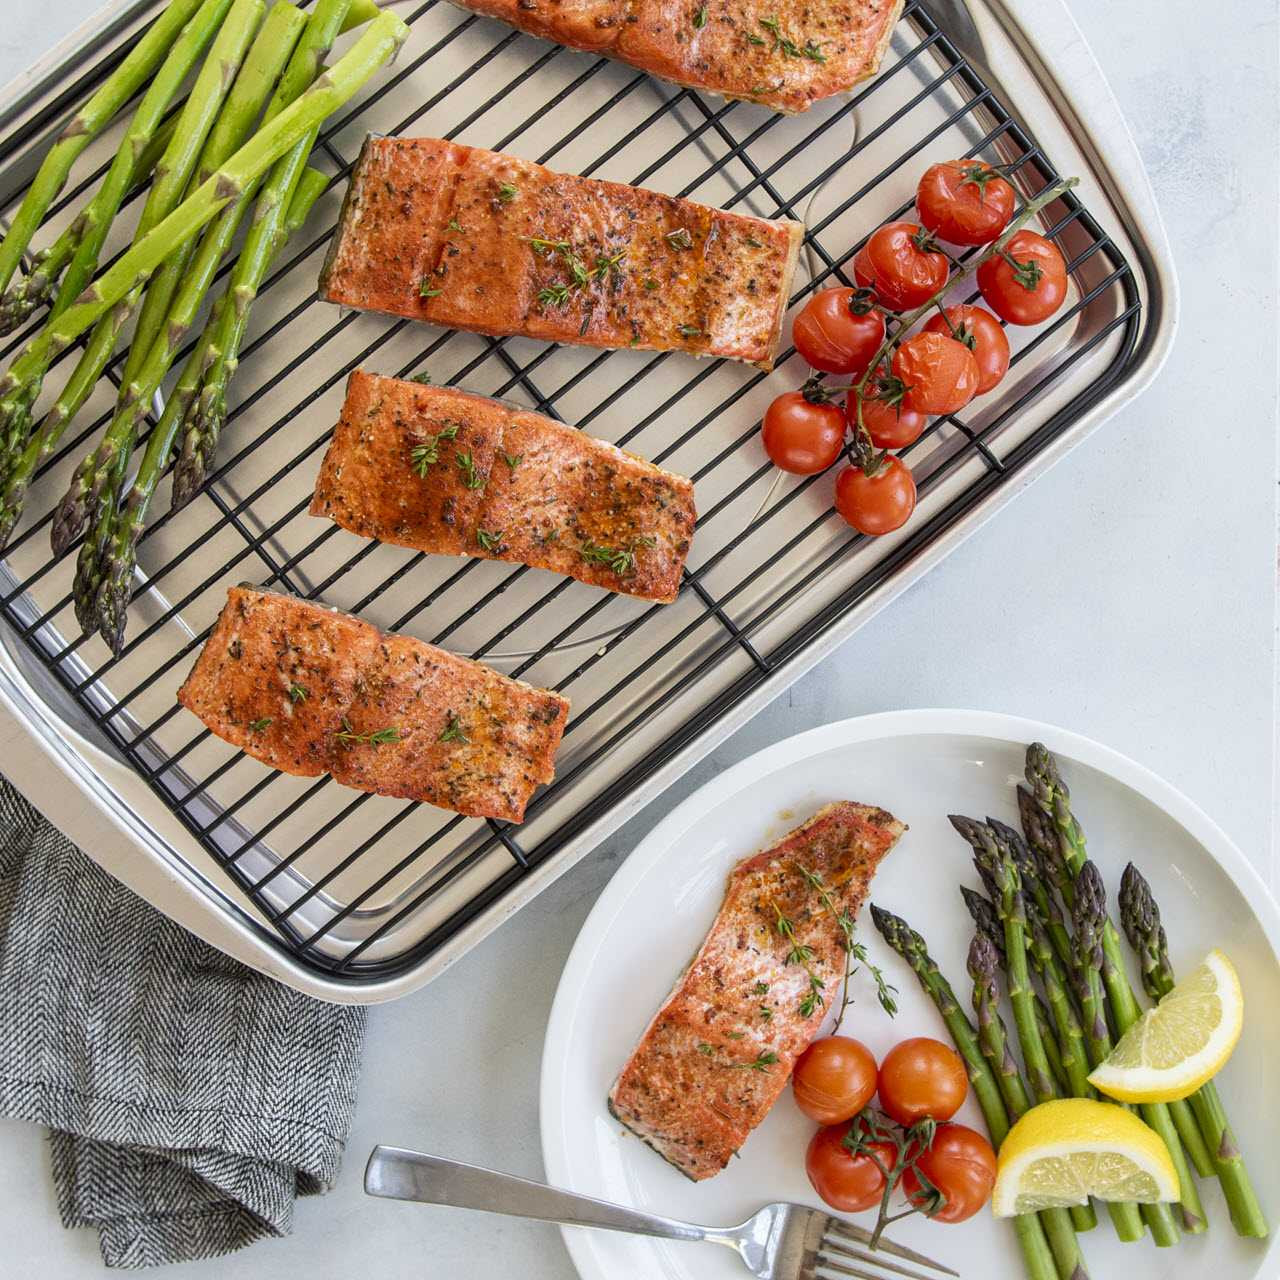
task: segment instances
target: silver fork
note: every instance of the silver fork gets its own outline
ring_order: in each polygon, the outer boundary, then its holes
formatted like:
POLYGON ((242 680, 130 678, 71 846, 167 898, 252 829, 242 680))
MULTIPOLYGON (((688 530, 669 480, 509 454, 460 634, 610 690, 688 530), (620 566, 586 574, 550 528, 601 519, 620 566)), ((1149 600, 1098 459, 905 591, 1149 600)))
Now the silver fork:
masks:
POLYGON ((369 1195, 456 1207, 677 1240, 708 1241, 732 1247, 758 1280, 817 1280, 820 1271, 861 1280, 887 1280, 889 1276, 920 1280, 936 1279, 883 1255, 911 1262, 949 1276, 959 1276, 954 1270, 882 1237, 874 1251, 868 1248, 871 1232, 817 1209, 786 1203, 768 1204, 740 1226, 721 1228, 704 1227, 652 1215, 513 1176, 414 1151, 380 1145, 373 1150, 365 1172, 365 1190, 369 1195))

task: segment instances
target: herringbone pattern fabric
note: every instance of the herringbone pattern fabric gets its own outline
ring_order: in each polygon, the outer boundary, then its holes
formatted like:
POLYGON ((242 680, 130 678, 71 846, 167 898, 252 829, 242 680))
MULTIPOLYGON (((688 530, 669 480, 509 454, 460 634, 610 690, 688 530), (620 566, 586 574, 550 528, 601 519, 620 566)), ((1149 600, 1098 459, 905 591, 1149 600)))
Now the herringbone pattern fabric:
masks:
POLYGON ((295 1197, 324 1191, 336 1174, 354 1106, 366 1010, 319 1003, 250 971, 161 916, 100 869, 0 778, 0 1113, 50 1127, 53 1174, 64 1224, 96 1227, 107 1266, 142 1267, 230 1252, 262 1237, 290 1233, 295 1197))

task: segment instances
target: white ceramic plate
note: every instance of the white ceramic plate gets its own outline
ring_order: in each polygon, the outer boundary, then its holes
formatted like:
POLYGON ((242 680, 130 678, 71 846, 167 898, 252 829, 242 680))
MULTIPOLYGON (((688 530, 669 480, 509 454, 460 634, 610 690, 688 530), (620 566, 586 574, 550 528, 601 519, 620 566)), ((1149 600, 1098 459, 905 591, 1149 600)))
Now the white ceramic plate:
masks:
MULTIPOLYGON (((586 921, 561 977, 545 1043, 541 1087, 541 1129, 547 1177, 554 1185, 709 1225, 739 1222, 768 1200, 818 1204, 803 1171, 803 1154, 813 1128, 786 1092, 728 1169, 708 1182, 691 1184, 607 1115, 605 1095, 639 1034, 702 939, 720 903, 726 874, 737 860, 770 842, 831 800, 850 799, 883 805, 911 827, 876 876, 872 899, 905 916, 922 933, 959 992, 969 990, 963 961, 972 932, 956 885, 976 883, 967 847, 945 822, 948 811, 1018 821, 1013 789, 1028 741, 1043 740, 1059 757, 1093 855, 1113 892, 1126 861, 1135 860, 1152 883, 1168 929, 1174 966, 1185 971, 1213 946, 1225 947, 1240 971, 1251 1017, 1220 1086, 1273 1223, 1280 1214, 1280 1115, 1274 1084, 1279 1037, 1273 1012, 1280 1008, 1280 914, 1257 874, 1223 832, 1179 792, 1136 763, 1086 739, 1040 723, 992 714, 957 711, 913 711, 863 717, 815 729, 761 751, 696 792, 655 828, 619 870, 586 921)), ((1250 1280, 1275 1274, 1275 1249, 1234 1237, 1216 1182, 1201 1183, 1212 1230, 1171 1250, 1116 1242, 1105 1214, 1081 1243, 1095 1279, 1159 1280, 1208 1272, 1217 1280, 1250 1280)), ((565 1240, 583 1280, 740 1280, 747 1274, 726 1250, 567 1228, 565 1240)), ((1008 1227, 982 1214, 962 1225, 945 1227, 916 1218, 895 1228, 896 1237, 962 1270, 967 1280, 1022 1280, 1021 1262, 1008 1227)), ((901 992, 901 1011, 892 1022, 881 1012, 865 974, 843 1028, 879 1053, 912 1033, 946 1037, 941 1021, 905 965, 886 948, 864 911, 859 934, 901 992)), ((959 1119, 984 1128, 971 1100, 959 1119)))

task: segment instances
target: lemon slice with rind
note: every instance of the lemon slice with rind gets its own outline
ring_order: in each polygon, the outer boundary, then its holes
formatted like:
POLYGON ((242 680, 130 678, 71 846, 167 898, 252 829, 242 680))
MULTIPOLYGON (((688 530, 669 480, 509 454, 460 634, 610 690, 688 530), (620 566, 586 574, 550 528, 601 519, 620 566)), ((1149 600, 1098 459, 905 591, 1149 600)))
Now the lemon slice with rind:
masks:
POLYGON ((1105 1061, 1089 1076, 1091 1084, 1110 1097, 1129 1102, 1169 1102, 1188 1097, 1222 1069, 1235 1047, 1243 1026, 1243 997, 1238 977, 1227 956, 1217 949, 1128 1029, 1105 1061))
POLYGON ((1002 1217, 1086 1203, 1091 1196, 1102 1200, 1150 1202, 1178 1200, 1180 1190, 1176 1171, 1163 1140, 1133 1113, 1118 1105, 1085 1099, 1064 1099, 1033 1107, 1013 1126, 1000 1149, 992 1206, 995 1216, 1002 1217))

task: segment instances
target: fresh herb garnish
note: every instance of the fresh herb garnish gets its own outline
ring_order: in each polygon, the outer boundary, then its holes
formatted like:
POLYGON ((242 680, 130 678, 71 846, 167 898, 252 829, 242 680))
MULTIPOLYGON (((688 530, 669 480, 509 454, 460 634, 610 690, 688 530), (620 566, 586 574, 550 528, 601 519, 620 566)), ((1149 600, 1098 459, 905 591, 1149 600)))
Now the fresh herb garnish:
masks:
POLYGON ((690 338, 701 335, 702 331, 698 326, 686 324, 679 325, 677 331, 681 337, 690 338))
POLYGON ((700 29, 706 26, 708 14, 707 6, 704 4, 697 9, 693 16, 693 25, 695 29, 700 29))
POLYGON ((306 688, 296 683, 292 683, 289 688, 288 693, 290 698, 293 703, 298 704, 306 701, 309 694, 306 688))
POLYGON ((446 225, 447 230, 463 233, 464 229, 458 221, 454 218, 450 218, 446 225))
POLYGON ((824 984, 813 969, 813 949, 797 940, 793 922, 782 911, 776 902, 771 902, 776 916, 774 928, 790 945, 786 960, 787 964, 794 964, 804 968, 809 980, 809 987, 799 1006, 802 1016, 807 1018, 826 1003, 823 996, 824 984))
POLYGON ((774 49, 781 49, 787 56, 795 58, 804 58, 820 63, 826 63, 826 57, 821 51, 820 45, 808 39, 803 47, 798 46, 790 39, 783 35, 778 19, 771 16, 758 19, 759 25, 771 33, 774 39, 774 49))
POLYGON ((770 1067, 778 1062, 778 1055, 772 1051, 761 1051, 755 1060, 751 1062, 730 1064, 731 1069, 742 1069, 763 1072, 767 1071, 770 1067))
POLYGON ((503 452, 502 457, 504 461, 511 471, 514 472, 521 462, 523 458, 523 454, 514 455, 503 452))
POLYGON ((769 1007, 765 1005, 759 1005, 759 1015, 763 1021, 771 1021, 773 1014, 773 1010, 769 1007))
POLYGON ((439 441, 453 439, 458 435, 459 423, 448 422, 437 434, 424 437, 422 443, 412 448, 410 456, 413 469, 420 478, 425 478, 429 467, 439 461, 439 441))
POLYGON ((620 576, 626 576, 635 570, 635 547, 642 546, 651 548, 656 546, 656 539, 651 537, 634 538, 626 547, 613 548, 588 540, 579 547, 581 557, 589 562, 607 566, 620 576))
POLYGON ((478 527, 476 531, 477 542, 485 551, 502 551, 502 534, 498 532, 492 532, 478 527))
POLYGON ((692 249, 693 242, 691 234, 687 228, 682 227, 665 234, 664 238, 670 247, 674 249, 692 249))
POLYGON ((460 717, 454 713, 450 712, 445 727, 439 737, 438 741, 443 742, 456 741, 465 743, 469 741, 462 729, 460 717))
MULTIPOLYGON (((746 38, 751 45, 759 47, 767 44, 767 41, 761 37, 753 33, 747 33, 746 38)), ((752 89, 752 92, 758 94, 761 90, 762 86, 757 86, 752 89)))
POLYGON ((759 995, 765 995, 769 990, 769 984, 762 981, 758 981, 753 988, 754 994, 759 995))
POLYGON ((417 383, 425 385, 431 384, 431 376, 427 371, 423 371, 411 376, 408 380, 417 383))
POLYGON ((537 300, 543 306, 563 306, 567 300, 572 287, 566 284, 556 284, 542 287, 537 294, 537 300))
POLYGON ((442 291, 439 287, 435 287, 430 282, 432 277, 424 277, 420 283, 419 292, 419 296, 423 298, 432 298, 440 295, 442 291))
POLYGON ((697 1046, 698 1052, 708 1057, 714 1055, 714 1047, 710 1044, 706 1042, 700 1042, 697 1046))
POLYGON ((501 204, 508 204, 515 200, 519 194, 519 188, 510 183, 504 182, 498 187, 497 198, 501 204))
POLYGON ((648 278, 643 282, 643 286, 646 291, 655 291, 660 287, 656 279, 648 278))
POLYGON ((610 275, 620 272, 622 260, 627 252, 624 248, 611 255, 597 254, 596 261, 593 273, 596 279, 603 279, 610 275))
POLYGON ((377 730, 372 730, 360 733, 355 732, 351 725, 349 720, 344 717, 342 721, 342 729, 335 734, 338 741, 344 744, 362 743, 370 745, 380 745, 388 743, 396 743, 400 741, 400 735, 398 729, 390 726, 377 730))
POLYGON ((250 722, 248 726, 249 730, 255 733, 261 732, 273 723, 273 717, 268 716, 250 722))
POLYGON ((455 456, 457 464, 462 471, 465 487, 470 490, 477 490, 484 487, 486 475, 477 471, 473 460, 472 451, 456 451, 455 456))
POLYGON ((763 247, 761 242, 755 238, 749 236, 746 237, 744 242, 748 247, 757 248, 763 247))

